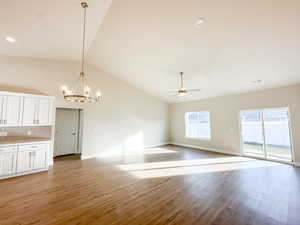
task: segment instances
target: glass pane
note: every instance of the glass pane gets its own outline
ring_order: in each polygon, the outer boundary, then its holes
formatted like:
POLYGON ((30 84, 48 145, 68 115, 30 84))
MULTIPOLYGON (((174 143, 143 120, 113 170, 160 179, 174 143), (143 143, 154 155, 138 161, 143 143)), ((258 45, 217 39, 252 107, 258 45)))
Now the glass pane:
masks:
POLYGON ((262 125, 262 115, 261 111, 243 111, 245 112, 241 112, 241 123, 243 146, 243 150, 245 155, 247 155, 257 157, 263 157, 265 156, 264 151, 263 130, 262 125))
POLYGON ((209 112, 187 112, 185 116, 186 136, 188 138, 202 138, 209 139, 211 138, 210 121, 210 117, 209 112))
POLYGON ((289 118, 287 110, 264 110, 263 114, 264 114, 265 139, 266 143, 266 148, 267 158, 271 159, 288 161, 292 161, 291 152, 290 134, 289 123, 289 118))

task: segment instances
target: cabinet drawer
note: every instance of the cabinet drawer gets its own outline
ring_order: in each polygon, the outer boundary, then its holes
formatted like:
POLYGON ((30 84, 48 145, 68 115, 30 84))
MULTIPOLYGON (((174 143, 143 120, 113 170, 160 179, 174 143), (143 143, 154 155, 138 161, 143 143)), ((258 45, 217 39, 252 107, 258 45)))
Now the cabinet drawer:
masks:
POLYGON ((18 149, 18 147, 16 146, 11 146, 7 147, 0 147, 0 153, 13 152, 17 151, 18 149))
POLYGON ((46 150, 47 148, 47 144, 32 144, 28 145, 23 145, 19 146, 19 151, 35 150, 46 150))

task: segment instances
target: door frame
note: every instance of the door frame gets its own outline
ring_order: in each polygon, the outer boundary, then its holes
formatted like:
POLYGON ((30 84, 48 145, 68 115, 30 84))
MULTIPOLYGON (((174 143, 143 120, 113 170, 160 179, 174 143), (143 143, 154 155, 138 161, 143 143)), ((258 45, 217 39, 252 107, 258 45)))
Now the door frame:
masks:
POLYGON ((292 121, 289 107, 272 107, 268 108, 263 108, 247 109, 239 110, 238 116, 239 126, 240 146, 240 155, 242 156, 263 160, 278 162, 288 164, 295 165, 295 159, 293 138, 292 125, 292 121), (266 146, 265 139, 264 120, 264 116, 263 111, 265 111, 266 110, 287 110, 289 121, 288 120, 289 130, 289 134, 291 150, 291 156, 292 160, 289 162, 290 161, 285 161, 273 159, 268 159, 267 156, 266 146), (241 113, 244 112, 248 112, 251 111, 262 111, 262 129, 263 141, 264 157, 257 157, 253 156, 245 155, 243 147, 242 122, 241 113))
MULTIPOLYGON (((60 107, 56 107, 54 114, 56 115, 57 110, 76 110, 78 111, 78 115, 77 122, 78 122, 77 127, 77 139, 75 149, 75 153, 73 154, 81 154, 82 152, 82 146, 83 128, 83 121, 84 115, 83 117, 84 110, 81 108, 74 108, 60 107)), ((56 136, 56 125, 55 123, 54 130, 54 140, 56 136)), ((56 145, 55 147, 54 145, 54 152, 55 152, 56 145)), ((54 143, 55 146, 55 140, 53 143, 54 143)), ((56 155, 52 156, 55 157, 56 157, 56 155)), ((57 156, 59 156, 58 154, 57 156)))

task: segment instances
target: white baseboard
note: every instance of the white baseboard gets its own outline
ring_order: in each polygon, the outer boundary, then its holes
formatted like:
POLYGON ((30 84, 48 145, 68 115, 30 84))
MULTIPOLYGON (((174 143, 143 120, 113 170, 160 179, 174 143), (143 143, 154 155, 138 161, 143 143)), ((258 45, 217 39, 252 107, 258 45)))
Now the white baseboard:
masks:
MULTIPOLYGON (((122 154, 121 152, 114 152, 110 151, 112 152, 103 152, 98 154, 92 155, 87 155, 81 154, 81 160, 84 160, 94 158, 99 158, 112 156, 116 156, 122 154)), ((142 148, 144 149, 158 147, 170 144, 170 142, 163 142, 163 143, 151 145, 145 146, 142 148)), ((133 154, 136 152, 132 151, 132 155, 133 154)), ((128 154, 130 154, 129 152, 128 154)))
POLYGON ((43 169, 38 169, 30 171, 25 172, 21 172, 13 174, 8 175, 0 176, 0 180, 10 178, 22 176, 27 175, 38 173, 42 172, 47 171, 50 169, 48 168, 41 168, 43 169))
POLYGON ((151 148, 163 146, 170 144, 170 142, 165 142, 163 143, 154 145, 144 146, 144 148, 151 148))
POLYGON ((300 167, 300 162, 295 162, 294 165, 298 167, 300 167))
POLYGON ((213 152, 225 154, 239 156, 241 155, 238 153, 224 150, 211 148, 198 146, 196 145, 192 145, 180 143, 174 142, 170 142, 170 144, 184 147, 196 149, 200 150, 213 152))

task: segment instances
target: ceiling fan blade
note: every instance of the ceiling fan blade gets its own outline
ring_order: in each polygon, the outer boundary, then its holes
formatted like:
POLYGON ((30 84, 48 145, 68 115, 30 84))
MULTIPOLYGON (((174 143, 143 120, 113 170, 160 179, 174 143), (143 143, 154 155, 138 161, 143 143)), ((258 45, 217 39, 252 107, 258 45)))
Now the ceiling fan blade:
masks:
POLYGON ((197 92, 201 91, 201 89, 188 89, 187 92, 197 92))

